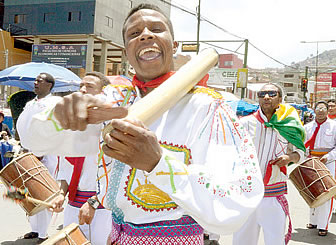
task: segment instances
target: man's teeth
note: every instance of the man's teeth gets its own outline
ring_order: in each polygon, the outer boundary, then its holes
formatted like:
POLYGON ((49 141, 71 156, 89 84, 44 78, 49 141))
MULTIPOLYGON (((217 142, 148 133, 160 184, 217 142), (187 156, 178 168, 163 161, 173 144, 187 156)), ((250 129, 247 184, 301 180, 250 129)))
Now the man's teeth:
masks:
POLYGON ((161 53, 159 49, 153 48, 146 48, 142 50, 141 50, 139 54, 139 56, 141 56, 145 54, 147 52, 152 52, 161 53))

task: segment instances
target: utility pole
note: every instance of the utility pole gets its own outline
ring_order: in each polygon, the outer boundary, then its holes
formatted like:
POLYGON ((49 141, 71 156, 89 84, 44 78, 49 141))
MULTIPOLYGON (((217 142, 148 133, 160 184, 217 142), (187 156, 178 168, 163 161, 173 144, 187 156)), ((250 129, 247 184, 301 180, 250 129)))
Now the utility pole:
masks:
POLYGON ((200 27, 200 12, 201 0, 199 0, 199 4, 197 10, 197 16, 198 20, 197 27, 197 49, 196 54, 200 53, 199 52, 199 43, 200 27))
MULTIPOLYGON (((308 80, 308 66, 306 66, 305 69, 305 77, 307 80, 307 88, 309 83, 308 80)), ((307 101, 307 99, 306 94, 307 90, 304 90, 303 93, 303 97, 305 104, 307 101)))
MULTIPOLYGON (((247 68, 247 62, 248 46, 248 39, 246 39, 244 40, 245 46, 244 59, 243 68, 247 68)), ((246 88, 244 87, 242 87, 241 90, 241 98, 242 100, 245 96, 245 90, 246 88)), ((247 87, 247 84, 248 78, 247 76, 246 86, 247 87)))
MULTIPOLYGON (((0 27, 0 29, 2 38, 3 46, 5 61, 5 69, 8 68, 9 62, 8 63, 9 58, 8 55, 9 57, 9 52, 7 48, 6 48, 4 36, 3 31, 0 27)), ((4 85, 3 88, 4 89, 3 94, 4 96, 3 97, 5 105, 7 105, 7 89, 8 91, 7 85, 4 85)))

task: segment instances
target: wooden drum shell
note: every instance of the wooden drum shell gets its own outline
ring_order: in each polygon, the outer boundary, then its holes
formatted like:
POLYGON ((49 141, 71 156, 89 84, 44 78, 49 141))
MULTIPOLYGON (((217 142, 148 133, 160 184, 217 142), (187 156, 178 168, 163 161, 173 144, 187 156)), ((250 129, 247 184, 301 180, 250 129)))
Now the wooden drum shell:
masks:
MULTIPOLYGON (((31 153, 27 153, 21 155, 13 160, 2 169, 0 173, 0 177, 2 181, 8 189, 11 185, 21 189, 28 188, 28 196, 40 200, 51 203, 50 202, 60 193, 60 189, 58 184, 48 171, 48 169, 31 153)), ((39 204, 32 203, 25 200, 19 203, 21 206, 29 216, 31 216, 46 208, 46 206, 39 204)))
POLYGON ((64 228, 56 234, 52 236, 48 239, 41 244, 43 245, 87 245, 91 244, 86 238, 79 228, 79 224, 72 223, 64 228))
POLYGON ((336 195, 336 182, 329 170, 318 158, 312 158, 308 159, 300 164, 290 173, 289 178, 292 182, 303 198, 310 207, 313 208, 317 207, 323 204, 334 196, 336 195))

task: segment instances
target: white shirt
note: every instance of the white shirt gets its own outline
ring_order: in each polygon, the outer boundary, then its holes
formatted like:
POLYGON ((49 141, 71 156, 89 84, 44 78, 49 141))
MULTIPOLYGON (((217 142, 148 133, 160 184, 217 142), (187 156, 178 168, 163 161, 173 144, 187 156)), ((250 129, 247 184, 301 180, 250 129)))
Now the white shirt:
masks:
MULTIPOLYGON (((229 234, 237 230, 247 219, 262 199, 264 188, 254 147, 251 139, 229 106, 223 101, 218 98, 218 94, 208 89, 202 88, 188 94, 154 123, 150 127, 160 141, 163 151, 162 159, 150 174, 133 168, 116 160, 105 158, 107 174, 105 174, 103 163, 99 162, 98 183, 98 193, 100 200, 106 208, 112 209, 114 217, 120 218, 123 222, 140 223, 147 223, 164 220, 173 220, 178 219, 184 215, 190 215, 204 228, 210 232, 221 234, 229 234)), ((42 145, 48 144, 49 148, 44 148, 31 141, 28 134, 24 135, 27 145, 32 145, 37 151, 43 148, 44 152, 56 152, 60 155, 71 156, 81 156, 97 151, 96 143, 99 139, 100 131, 88 130, 79 135, 68 130, 58 131, 52 121, 48 119, 54 105, 52 103, 50 109, 32 117, 31 122, 27 127, 30 133, 36 133, 35 139, 42 145), (84 144, 73 154, 72 142, 79 142, 81 137, 92 144, 84 144), (58 144, 60 136, 65 147, 58 144)), ((120 88, 119 92, 114 88, 108 85, 106 92, 109 99, 113 101, 122 101, 128 89, 120 88)), ((129 103, 133 103, 134 99, 130 99, 129 103)), ((133 90, 132 98, 136 96, 133 90)))
MULTIPOLYGON (((314 149, 321 149, 332 150, 327 154, 326 155, 327 159, 327 163, 329 163, 336 160, 336 148, 335 150, 336 142, 336 121, 335 121, 331 119, 327 119, 320 127, 320 128, 317 134, 314 146, 314 149)), ((315 120, 304 126, 306 133, 306 141, 308 141, 312 136, 317 126, 317 124, 315 120)))

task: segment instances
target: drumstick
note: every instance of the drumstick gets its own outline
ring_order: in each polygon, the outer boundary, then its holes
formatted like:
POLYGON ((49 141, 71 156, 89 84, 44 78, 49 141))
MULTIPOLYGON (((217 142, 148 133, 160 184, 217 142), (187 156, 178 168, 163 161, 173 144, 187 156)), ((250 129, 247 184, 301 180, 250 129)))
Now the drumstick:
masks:
MULTIPOLYGON (((127 118, 135 118, 143 122, 147 126, 148 126, 161 116, 166 111, 172 107, 186 94, 199 82, 218 61, 218 53, 212 47, 204 50, 182 67, 172 76, 166 81, 143 98, 134 104, 129 108, 129 112, 127 118)), ((105 135, 113 130, 113 128, 109 123, 103 130, 103 135, 105 135)))
POLYGON ((26 189, 20 189, 12 186, 7 192, 8 193, 4 194, 4 198, 12 199, 19 202, 23 200, 27 200, 27 201, 32 203, 44 205, 44 206, 52 208, 53 206, 53 205, 47 202, 33 198, 28 196, 28 190, 26 189))

